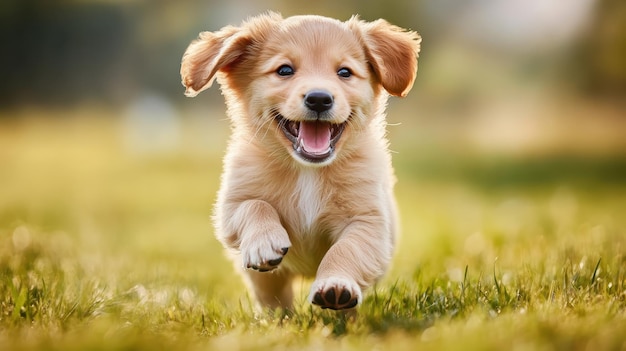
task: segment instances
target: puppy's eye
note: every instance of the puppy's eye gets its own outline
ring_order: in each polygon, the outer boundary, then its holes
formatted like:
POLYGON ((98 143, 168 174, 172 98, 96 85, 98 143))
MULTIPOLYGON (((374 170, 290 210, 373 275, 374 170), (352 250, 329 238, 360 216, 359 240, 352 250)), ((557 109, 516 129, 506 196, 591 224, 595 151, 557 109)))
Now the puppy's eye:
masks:
POLYGON ((348 78, 353 75, 350 69, 343 67, 344 68, 340 68, 337 72, 338 75, 343 78, 348 78))
POLYGON ((277 74, 281 76, 290 76, 294 74, 295 73, 294 68, 288 65, 281 65, 276 71, 277 74))

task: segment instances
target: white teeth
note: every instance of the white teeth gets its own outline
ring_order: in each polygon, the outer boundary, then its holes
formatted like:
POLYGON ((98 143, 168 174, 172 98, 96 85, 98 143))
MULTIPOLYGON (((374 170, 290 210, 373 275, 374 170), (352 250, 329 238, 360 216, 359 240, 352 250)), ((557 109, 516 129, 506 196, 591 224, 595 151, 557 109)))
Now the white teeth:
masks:
POLYGON ((301 153, 303 148, 302 141, 301 139, 297 139, 296 143, 294 145, 294 149, 299 153, 301 153))

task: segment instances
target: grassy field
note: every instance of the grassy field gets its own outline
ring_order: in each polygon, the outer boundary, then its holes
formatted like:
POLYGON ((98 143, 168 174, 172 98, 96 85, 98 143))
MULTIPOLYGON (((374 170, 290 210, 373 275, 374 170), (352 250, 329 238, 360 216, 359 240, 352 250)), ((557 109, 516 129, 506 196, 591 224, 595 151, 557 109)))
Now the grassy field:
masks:
POLYGON ((416 156, 408 140, 392 142, 399 181, 397 188, 403 231, 391 271, 366 297, 355 316, 316 309, 305 301, 310 281, 298 282, 296 309, 291 313, 256 312, 240 281, 211 232, 210 213, 218 182, 225 139, 224 122, 211 132, 192 121, 180 127, 181 143, 175 150, 150 152, 131 147, 123 123, 96 117, 86 119, 0 120, 0 350, 318 350, 322 349, 345 350, 626 350, 626 167, 623 159, 574 159, 508 160, 459 155, 416 156))

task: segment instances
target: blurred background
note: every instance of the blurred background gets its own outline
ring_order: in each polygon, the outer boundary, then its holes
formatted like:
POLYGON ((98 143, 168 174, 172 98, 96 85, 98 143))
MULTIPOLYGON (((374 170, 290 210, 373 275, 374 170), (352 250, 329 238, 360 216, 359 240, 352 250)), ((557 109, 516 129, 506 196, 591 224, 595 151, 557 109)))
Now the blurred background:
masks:
MULTIPOLYGON (((390 114, 390 123, 402 123, 406 128, 392 128, 391 133, 406 134, 408 141, 428 144, 432 147, 472 152, 521 156, 570 155, 593 156, 623 154, 625 144, 626 38, 626 6, 619 0, 544 0, 407 1, 323 1, 309 2, 235 0, 229 1, 149 1, 81 0, 69 1, 5 0, 0 7, 0 35, 4 54, 0 56, 0 119, 19 118, 25 110, 38 111, 43 115, 71 115, 79 108, 96 108, 116 118, 125 118, 150 130, 129 132, 141 148, 177 148, 181 142, 175 135, 182 116, 204 118, 213 110, 223 110, 218 89, 213 89, 194 100, 184 98, 179 75, 180 59, 186 47, 202 30, 217 30, 226 24, 238 24, 247 17, 268 10, 280 11, 284 16, 309 13, 326 15, 345 20, 355 13, 367 20, 385 18, 400 26, 418 31, 423 37, 419 76, 412 94, 404 101, 391 101, 402 112, 390 114), (152 138, 161 124, 172 134, 152 138), (149 141, 160 145, 141 145, 143 136, 149 141)), ((209 124, 221 119, 212 116, 209 124)))
POLYGON ((210 265, 221 257, 221 247, 212 239, 210 217, 228 133, 224 102, 216 85, 192 100, 184 97, 179 75, 180 61, 185 48, 201 31, 218 29, 269 9, 286 15, 319 14, 345 20, 358 13, 365 20, 384 18, 396 25, 418 31, 423 37, 418 77, 407 99, 391 98, 389 109, 389 134, 399 180, 398 193, 405 231, 423 233, 420 238, 436 238, 437 245, 423 239, 404 245, 399 259, 414 268, 416 257, 453 256, 464 250, 477 256, 485 254, 486 242, 502 242, 479 233, 519 233, 549 235, 600 200, 605 216, 618 216, 626 182, 626 2, 619 0, 393 0, 377 1, 197 0, 183 1, 149 0, 3 0, 0 4, 0 226, 4 246, 17 250, 38 237, 70 238, 93 259, 100 254, 108 268, 112 257, 138 257, 156 278, 170 269, 176 283, 197 272, 192 284, 207 280, 207 272, 197 264, 210 265), (545 217, 536 213, 545 213, 558 224, 547 226, 545 217))

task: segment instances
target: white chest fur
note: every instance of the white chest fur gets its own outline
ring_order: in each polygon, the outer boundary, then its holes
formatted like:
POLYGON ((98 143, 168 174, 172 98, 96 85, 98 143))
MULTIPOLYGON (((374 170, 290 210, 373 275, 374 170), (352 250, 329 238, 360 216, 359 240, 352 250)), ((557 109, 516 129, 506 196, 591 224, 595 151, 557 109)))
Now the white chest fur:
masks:
POLYGON ((301 220, 304 225, 306 230, 310 229, 313 224, 318 217, 322 210, 326 200, 325 195, 322 190, 321 183, 318 177, 319 177, 315 169, 306 169, 302 171, 298 177, 294 191, 294 195, 297 200, 298 209, 300 213, 301 220))

